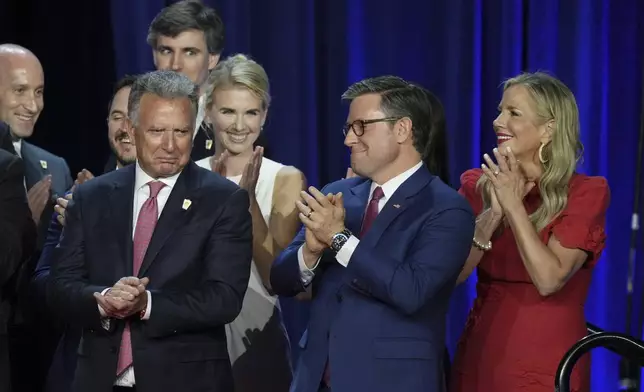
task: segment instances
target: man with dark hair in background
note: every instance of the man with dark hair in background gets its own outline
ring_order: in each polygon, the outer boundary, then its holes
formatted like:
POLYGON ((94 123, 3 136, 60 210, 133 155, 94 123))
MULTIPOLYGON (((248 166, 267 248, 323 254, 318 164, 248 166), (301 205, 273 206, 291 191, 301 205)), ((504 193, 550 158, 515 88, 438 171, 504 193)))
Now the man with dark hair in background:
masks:
POLYGON ((224 25, 216 10, 194 0, 184 0, 173 4, 161 10, 151 23, 147 39, 148 44, 152 47, 154 63, 158 70, 171 70, 185 74, 188 78, 199 86, 199 104, 191 157, 195 161, 212 155, 214 151, 213 132, 204 122, 207 84, 207 80, 210 72, 217 64, 223 50, 225 36, 224 25))

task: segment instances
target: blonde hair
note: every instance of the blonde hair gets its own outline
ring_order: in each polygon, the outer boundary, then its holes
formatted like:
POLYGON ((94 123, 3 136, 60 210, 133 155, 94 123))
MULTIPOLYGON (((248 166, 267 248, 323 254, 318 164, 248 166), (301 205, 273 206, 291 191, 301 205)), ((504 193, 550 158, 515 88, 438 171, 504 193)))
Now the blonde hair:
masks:
MULTIPOLYGON (((524 73, 505 81, 503 85, 503 92, 514 86, 522 86, 527 90, 535 105, 536 113, 540 120, 539 126, 552 121, 551 138, 550 142, 543 146, 539 161, 542 166, 543 173, 538 183, 542 203, 529 217, 538 232, 546 226, 564 210, 567 204, 569 182, 583 153, 583 146, 580 140, 580 128, 578 108, 574 95, 566 85, 554 77, 542 72, 535 73, 524 73)), ((476 185, 483 198, 484 208, 490 208, 490 194, 492 185, 486 176, 482 176, 476 185)))
POLYGON ((245 55, 241 54, 235 54, 221 62, 211 71, 208 81, 207 106, 211 107, 215 90, 224 87, 242 87, 248 89, 262 101, 262 109, 265 110, 269 107, 271 98, 270 95, 270 87, 268 77, 263 67, 259 64, 245 55))

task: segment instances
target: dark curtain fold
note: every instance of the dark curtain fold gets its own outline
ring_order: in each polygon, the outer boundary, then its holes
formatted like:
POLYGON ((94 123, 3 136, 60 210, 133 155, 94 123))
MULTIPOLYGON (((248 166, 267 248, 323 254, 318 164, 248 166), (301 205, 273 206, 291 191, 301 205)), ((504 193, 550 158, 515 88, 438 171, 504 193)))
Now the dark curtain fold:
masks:
MULTIPOLYGON (((640 117, 644 4, 636 0, 613 1, 607 0, 447 0, 294 0, 268 1, 240 0, 204 0, 222 13, 227 35, 224 55, 240 52, 250 54, 265 67, 271 79, 273 100, 265 130, 271 158, 304 170, 310 184, 318 186, 343 177, 349 160, 340 129, 346 118, 346 107, 339 99, 348 84, 368 76, 393 73, 430 88, 445 105, 449 135, 449 162, 452 185, 457 186, 460 172, 480 165, 482 153, 491 151, 496 141, 491 126, 501 94, 501 81, 522 71, 546 70, 561 79, 575 92, 580 110, 585 156, 579 171, 608 177, 613 196, 607 222, 608 242, 601 262, 596 268, 586 307, 588 320, 607 330, 624 331, 626 278, 635 173, 635 160, 640 117)), ((107 152, 104 117, 112 83, 123 74, 152 70, 151 51, 146 42, 147 27, 155 14, 170 1, 156 0, 93 2, 79 1, 9 0, 0 5, 3 23, 0 27, 2 41, 18 42, 32 48, 42 59, 47 75, 46 109, 38 125, 35 142, 67 158, 73 170, 101 167, 107 152)), ((448 347, 453 351, 475 293, 475 277, 456 289, 448 322, 448 347)), ((617 389, 617 356, 599 351, 593 354, 593 391, 605 391, 617 389)), ((286 321, 295 347, 306 322, 306 304, 283 300, 286 321)), ((644 275, 637 275, 635 293, 640 296, 644 275)))

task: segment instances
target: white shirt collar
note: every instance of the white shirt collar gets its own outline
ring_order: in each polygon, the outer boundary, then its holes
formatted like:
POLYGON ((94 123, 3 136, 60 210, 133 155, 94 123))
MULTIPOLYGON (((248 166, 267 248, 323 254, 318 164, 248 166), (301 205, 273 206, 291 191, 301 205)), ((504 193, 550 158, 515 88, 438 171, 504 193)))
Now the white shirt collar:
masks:
POLYGON ((139 191, 143 187, 147 184, 152 181, 160 181, 164 183, 169 190, 172 190, 181 172, 178 173, 170 177, 154 179, 143 170, 140 166, 137 159, 135 170, 135 192, 139 191))
POLYGON ((19 157, 22 157, 21 146, 22 148, 22 139, 18 139, 17 141, 13 141, 13 146, 16 152, 19 157))
POLYGON ((195 126, 195 130, 193 134, 193 140, 195 139, 198 132, 205 117, 206 95, 205 93, 199 97, 198 104, 198 108, 195 126))
MULTIPOLYGON (((423 161, 421 161, 411 168, 396 176, 380 186, 382 188, 384 195, 384 199, 388 200, 400 186, 418 170, 423 165, 423 161)), ((369 197, 369 201, 370 200, 374 190, 380 185, 372 181, 369 197)))

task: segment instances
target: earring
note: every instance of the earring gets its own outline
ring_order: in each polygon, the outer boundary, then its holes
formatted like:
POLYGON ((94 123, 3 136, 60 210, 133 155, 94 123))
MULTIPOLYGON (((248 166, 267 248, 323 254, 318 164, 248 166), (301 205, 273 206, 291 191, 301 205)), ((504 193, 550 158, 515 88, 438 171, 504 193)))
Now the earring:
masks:
POLYGON ((543 164, 547 163, 548 161, 543 158, 543 149, 546 144, 542 143, 541 144, 539 148, 538 153, 539 161, 543 164))

